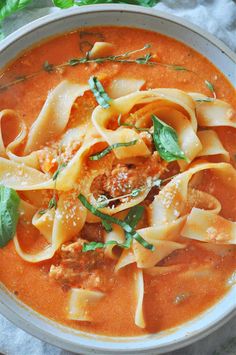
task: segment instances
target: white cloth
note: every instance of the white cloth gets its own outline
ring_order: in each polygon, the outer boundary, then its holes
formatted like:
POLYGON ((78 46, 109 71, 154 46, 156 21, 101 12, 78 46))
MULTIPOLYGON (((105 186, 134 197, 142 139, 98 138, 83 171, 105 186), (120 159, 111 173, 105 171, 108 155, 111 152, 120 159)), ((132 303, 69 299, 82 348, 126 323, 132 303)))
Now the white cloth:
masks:
MULTIPOLYGON (((232 50, 236 51, 236 4, 235 0, 164 0, 156 5, 157 9, 182 17, 198 25, 207 30, 226 43, 232 50)), ((35 338, 16 327, 0 315, 0 352, 7 355, 70 355, 71 353, 59 349, 43 342, 35 338)), ((200 341, 183 349, 169 353, 169 355, 236 355, 236 317, 229 322, 211 335, 200 341)), ((37 1, 35 0, 30 7, 6 20, 3 27, 6 35, 12 32, 21 26, 35 19, 55 11, 62 11, 51 7, 52 2, 48 0, 37 1)))

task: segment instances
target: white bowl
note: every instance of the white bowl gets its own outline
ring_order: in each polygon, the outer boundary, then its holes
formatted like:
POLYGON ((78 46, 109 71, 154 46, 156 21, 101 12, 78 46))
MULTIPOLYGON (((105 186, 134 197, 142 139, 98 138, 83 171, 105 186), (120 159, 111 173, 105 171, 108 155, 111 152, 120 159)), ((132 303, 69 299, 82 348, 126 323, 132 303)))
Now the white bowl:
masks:
MULTIPOLYGON (((75 29, 82 26, 111 25, 136 27, 156 31, 177 39, 192 47, 212 61, 228 78, 235 87, 236 85, 236 55, 221 42, 206 32, 182 19, 153 10, 140 7, 125 5, 97 5, 73 9, 46 16, 25 26, 8 37, 0 43, 0 60, 1 66, 5 65, 23 50, 45 38, 75 29)), ((187 345, 209 334, 236 314, 236 288, 234 287, 215 305, 199 316, 177 327, 159 333, 136 337, 111 337, 88 334, 58 324, 40 315, 23 304, 1 285, 0 290, 0 312, 11 321, 26 331, 47 342, 68 350, 85 354, 111 354, 122 353, 129 354, 134 353, 138 354, 153 353, 158 354, 173 350, 187 345)))

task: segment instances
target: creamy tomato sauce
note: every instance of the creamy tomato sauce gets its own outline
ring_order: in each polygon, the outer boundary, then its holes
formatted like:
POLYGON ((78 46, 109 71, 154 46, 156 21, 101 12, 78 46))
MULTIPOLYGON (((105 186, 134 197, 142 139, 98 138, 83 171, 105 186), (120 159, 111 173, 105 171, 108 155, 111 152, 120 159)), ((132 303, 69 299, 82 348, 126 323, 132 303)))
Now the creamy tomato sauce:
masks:
MULTIPOLYGON (((19 76, 26 75, 39 71, 38 75, 0 92, 0 110, 7 108, 16 110, 30 128, 39 113, 46 99, 48 92, 64 79, 69 79, 86 83, 91 75, 95 75, 107 85, 116 78, 125 77, 145 80, 144 89, 164 87, 181 89, 190 92, 200 92, 209 96, 209 90, 204 84, 204 80, 212 81, 218 98, 227 101, 236 109, 236 94, 234 89, 219 70, 205 58, 184 44, 163 35, 143 30, 119 27, 98 27, 82 29, 51 39, 24 53, 7 67, 1 74, 0 84, 3 85, 19 76), (198 73, 178 71, 159 66, 151 66, 115 63, 80 65, 73 67, 67 67, 52 73, 41 71, 43 62, 59 64, 73 58, 85 55, 86 41, 94 43, 98 39, 115 44, 115 53, 123 53, 131 49, 142 48, 147 42, 152 45, 151 51, 159 62, 183 66, 198 73)), ((56 281, 48 277, 50 266, 55 260, 33 264, 25 262, 16 253, 12 241, 0 251, 0 281, 22 301, 33 309, 47 317, 65 325, 94 333, 121 336, 137 335, 149 332, 157 332, 180 324, 198 315, 219 300, 228 290, 227 280, 236 268, 236 248, 232 246, 221 252, 214 252, 209 248, 204 248, 199 242, 188 241, 185 249, 174 252, 159 264, 164 266, 179 264, 180 269, 172 273, 153 276, 144 274, 145 287, 144 312, 147 325, 146 329, 141 329, 134 325, 134 315, 132 265, 121 271, 112 280, 113 286, 109 292, 109 296, 94 309, 96 322, 92 323, 67 320, 66 315, 68 300, 68 289, 63 287, 56 281)), ((211 193, 219 199, 222 205, 222 215, 236 221, 236 195, 230 191, 207 173, 201 188, 208 193, 211 188, 211 193)), ((21 225, 18 229, 19 236, 26 249, 37 250, 44 242, 33 229, 21 225)), ((236 152, 236 129, 220 127, 216 129, 225 147, 233 157, 236 152)), ((88 93, 87 105, 82 104, 81 98, 76 101, 81 107, 81 114, 90 115, 96 103, 88 93)), ((109 280, 113 276, 108 267, 103 270, 109 280)), ((9 126, 7 131, 12 132, 14 127, 9 126)), ((4 138, 7 142, 10 138, 10 134, 4 138)))

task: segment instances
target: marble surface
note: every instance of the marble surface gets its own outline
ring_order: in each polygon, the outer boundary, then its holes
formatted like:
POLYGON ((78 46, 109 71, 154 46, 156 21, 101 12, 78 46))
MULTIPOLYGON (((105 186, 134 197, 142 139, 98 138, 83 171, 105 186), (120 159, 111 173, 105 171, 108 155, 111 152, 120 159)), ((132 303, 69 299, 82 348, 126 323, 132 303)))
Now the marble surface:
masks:
MULTIPOLYGON (((224 41, 232 50, 236 51, 236 4, 235 0, 164 0, 156 5, 157 9, 182 17, 200 26, 224 41)), ((73 354, 50 345, 39 340, 26 333, 1 316, 0 317, 0 352, 7 355, 71 355, 73 354)), ((236 355, 236 318, 234 318, 215 332, 207 337, 185 348, 170 353, 167 355, 236 355)), ((4 22, 3 28, 6 36, 21 26, 35 19, 55 11, 62 11, 51 7, 52 2, 49 0, 34 0, 32 4, 27 9, 13 16, 4 22)))

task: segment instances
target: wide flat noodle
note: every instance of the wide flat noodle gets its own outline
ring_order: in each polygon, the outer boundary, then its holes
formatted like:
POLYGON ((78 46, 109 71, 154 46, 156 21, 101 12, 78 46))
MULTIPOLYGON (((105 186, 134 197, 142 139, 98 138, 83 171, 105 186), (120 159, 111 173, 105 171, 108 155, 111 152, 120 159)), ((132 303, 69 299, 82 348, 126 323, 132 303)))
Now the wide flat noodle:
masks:
MULTIPOLYGON (((187 222, 180 234, 195 239, 201 240, 205 238, 205 242, 210 240, 206 240, 206 226, 210 227, 213 225, 208 221, 213 220, 224 222, 221 216, 217 216, 221 209, 221 205, 217 199, 211 195, 188 187, 189 181, 195 174, 205 170, 213 170, 216 175, 220 178, 222 178, 225 184, 231 186, 236 186, 236 173, 233 167, 227 163, 203 163, 195 166, 173 178, 171 182, 167 184, 155 198, 151 206, 150 213, 150 220, 152 224, 157 226, 176 223, 178 220, 187 218, 187 222), (189 222, 194 221, 194 226, 189 222), (205 231, 205 233, 202 233, 202 227, 205 231), (198 212, 198 217, 196 217, 196 212, 198 212), (197 229, 199 225, 201 229, 197 229), (191 219, 193 215, 195 218, 191 219), (196 234, 194 231, 196 228, 196 234)), ((232 241, 232 237, 229 237, 230 233, 227 232, 227 242, 232 241)), ((228 226, 228 230, 232 227, 230 222, 224 224, 228 226)))
POLYGON ((94 319, 92 312, 93 309, 97 304, 105 295, 104 293, 97 291, 88 290, 79 288, 72 288, 70 291, 69 295, 69 299, 67 317, 69 319, 79 321, 95 321, 95 317, 94 319))
MULTIPOLYGON (((138 267, 143 268, 150 268, 155 266, 159 262, 175 250, 182 249, 186 246, 179 239, 183 227, 186 221, 187 216, 194 206, 204 208, 214 214, 220 213, 221 205, 217 199, 211 195, 201 191, 188 187, 189 181, 193 175, 200 171, 208 169, 215 169, 218 174, 224 171, 229 170, 232 175, 236 178, 234 169, 229 164, 223 163, 208 163, 204 164, 200 164, 173 178, 171 182, 167 184, 155 198, 149 209, 149 215, 150 227, 144 228, 137 231, 145 240, 154 245, 155 249, 154 251, 147 250, 134 239, 132 247, 134 257, 138 267)), ((133 262, 133 258, 127 259, 122 258, 117 265, 117 269, 133 262)))
MULTIPOLYGON (((181 112, 184 112, 189 119, 189 121, 192 126, 193 131, 196 131, 197 126, 197 122, 194 110, 194 103, 191 97, 182 91, 173 89, 154 89, 152 90, 136 92, 112 101, 109 108, 105 109, 100 106, 96 107, 92 115, 92 120, 96 128, 109 145, 122 142, 129 142, 134 140, 138 140, 135 145, 127 147, 122 147, 115 149, 114 153, 118 159, 122 159, 130 157, 142 156, 146 156, 150 155, 150 150, 140 137, 138 133, 132 129, 120 127, 115 130, 109 129, 107 127, 110 121, 114 121, 114 118, 120 115, 127 115, 135 105, 149 103, 157 101, 160 101, 160 106, 164 102, 169 102, 176 107, 180 107, 181 112)), ((149 112, 149 121, 152 112, 149 112)), ((198 140, 197 136, 195 140, 198 140)))
POLYGON ((77 97, 82 96, 87 89, 88 91, 88 86, 82 85, 65 80, 60 83, 49 95, 38 117, 32 126, 29 132, 28 139, 25 148, 25 154, 28 154, 34 151, 39 149, 47 143, 53 140, 61 135, 66 127, 69 120, 70 114, 71 109, 73 104, 77 97))
POLYGON ((134 92, 139 91, 146 81, 141 79, 123 78, 118 78, 114 80, 113 80, 107 88, 106 90, 109 96, 113 99, 114 99, 130 94, 134 92))
POLYGON ((149 268, 153 267, 173 252, 180 249, 185 249, 186 245, 179 243, 171 241, 166 240, 150 239, 151 240, 146 240, 150 243, 155 247, 155 251, 151 251, 145 248, 135 241, 134 241, 133 245, 133 249, 137 266, 140 268, 149 268))
POLYGON ((142 270, 138 269, 134 272, 135 291, 136 299, 135 322, 136 326, 140 327, 141 328, 145 328, 146 325, 143 312, 143 307, 144 289, 144 285, 143 274, 142 270))
POLYGON ((64 243, 77 236, 84 225, 86 218, 87 211, 78 199, 76 194, 71 193, 71 194, 62 193, 59 198, 57 209, 55 211, 54 209, 47 211, 45 215, 41 216, 33 216, 33 225, 42 233, 49 244, 46 248, 34 254, 30 254, 23 251, 20 245, 17 234, 14 238, 14 242, 16 251, 25 261, 35 263, 52 258, 55 253, 60 247, 64 243))
POLYGON ((145 240, 154 245, 155 249, 153 252, 145 248, 134 239, 132 247, 136 263, 139 268, 147 268, 154 267, 156 264, 176 250, 185 248, 185 245, 174 241, 179 238, 181 229, 182 229, 185 222, 185 218, 180 218, 172 223, 164 223, 157 226, 152 226, 138 230, 138 232, 145 240))
POLYGON ((136 258, 132 250, 130 249, 124 249, 115 267, 115 270, 116 272, 128 265, 133 264, 135 261, 136 263, 136 258))
POLYGON ((93 59, 95 58, 104 57, 112 55, 114 49, 114 45, 108 42, 95 42, 92 48, 89 52, 89 58, 93 59))
POLYGON ((199 138, 202 145, 202 149, 199 153, 198 156, 219 156, 220 159, 224 161, 229 162, 230 161, 230 157, 229 152, 226 151, 221 142, 216 132, 212 130, 204 130, 198 132, 198 138, 199 138))
POLYGON ((24 133, 24 138, 23 136, 22 140, 25 138, 27 129, 25 123, 20 119, 15 111, 10 109, 5 109, 0 112, 0 156, 5 158, 7 157, 6 150, 6 143, 4 142, 3 135, 3 130, 2 125, 5 120, 9 123, 9 120, 14 127, 15 132, 16 130, 16 137, 20 136, 24 133))
MULTIPOLYGON (((125 234, 123 229, 118 225, 112 224, 112 231, 108 232, 105 232, 104 238, 104 242, 112 241, 116 241, 118 243, 123 243, 125 240, 125 234)), ((120 256, 115 252, 116 248, 114 245, 108 245, 105 249, 105 255, 111 258, 112 259, 116 259, 120 256)))
POLYGON ((197 93, 188 93, 196 102, 196 112, 199 125, 204 127, 223 126, 227 126, 236 127, 236 113, 232 106, 228 103, 219 99, 215 99, 209 102, 202 101, 198 102, 197 99, 208 100, 207 96, 197 93))
POLYGON ((19 163, 0 157, 0 183, 4 185, 12 188, 17 191, 38 190, 46 189, 50 189, 54 188, 55 183, 50 177, 43 173, 22 163, 19 163))
POLYGON ((213 169, 219 176, 224 172, 229 172, 230 175, 236 179, 235 171, 231 165, 226 163, 203 163, 197 165, 178 175, 171 180, 160 192, 155 198, 149 209, 149 213, 150 223, 153 225, 158 225, 161 223, 173 222, 180 217, 186 216, 190 211, 192 207, 205 206, 205 208, 214 211, 214 213, 218 213, 221 208, 219 201, 211 195, 204 192, 200 192, 192 189, 194 186, 188 187, 190 180, 195 174, 204 170, 213 169), (192 194, 195 194, 195 198, 192 198, 192 194))
POLYGON ((193 208, 187 219, 186 223, 181 233, 184 237, 209 243, 224 244, 236 244, 236 222, 233 222, 211 212, 202 210, 197 208, 193 208))

